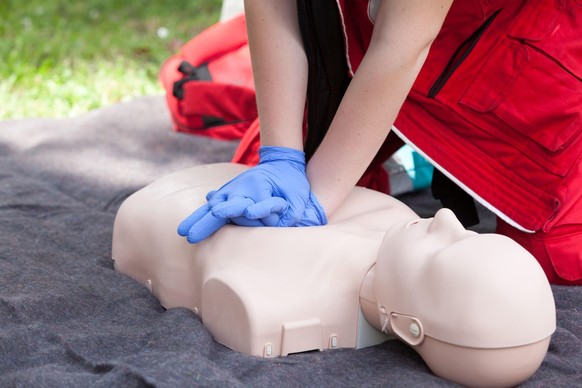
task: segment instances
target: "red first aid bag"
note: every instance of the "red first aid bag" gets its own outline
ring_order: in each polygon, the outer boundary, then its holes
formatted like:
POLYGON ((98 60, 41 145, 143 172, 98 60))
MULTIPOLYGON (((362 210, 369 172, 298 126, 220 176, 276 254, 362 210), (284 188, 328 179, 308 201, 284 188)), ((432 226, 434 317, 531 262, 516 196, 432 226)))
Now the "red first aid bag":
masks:
POLYGON ((159 77, 166 91, 166 100, 175 131, 212 137, 223 140, 240 139, 258 115, 256 106, 254 85, 247 39, 245 18, 242 14, 236 17, 217 23, 193 38, 182 47, 179 53, 168 58, 162 65, 159 77))

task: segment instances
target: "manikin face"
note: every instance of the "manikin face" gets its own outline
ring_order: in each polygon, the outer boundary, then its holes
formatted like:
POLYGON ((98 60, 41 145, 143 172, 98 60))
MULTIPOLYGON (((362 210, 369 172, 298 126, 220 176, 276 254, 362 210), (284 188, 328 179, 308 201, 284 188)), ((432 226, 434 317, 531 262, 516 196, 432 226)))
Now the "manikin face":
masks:
POLYGON ((383 286, 375 291, 384 297, 383 302, 390 311, 406 313, 435 307, 435 303, 440 304, 433 297, 435 293, 439 293, 437 285, 447 276, 448 271, 457 271, 464 261, 465 257, 473 251, 471 247, 478 236, 475 232, 467 231, 460 223, 452 211, 448 209, 441 209, 436 214, 434 218, 422 219, 398 223, 389 229, 383 240, 376 267, 376 284, 383 286), (460 251, 451 248, 461 246, 460 251), (470 240, 471 244, 465 242, 470 240))
MULTIPOLYGON (((441 209, 436 214, 434 218, 422 219, 398 223, 389 229, 384 239, 378 261, 381 267, 389 267, 382 271, 382 276, 388 272, 394 275, 390 282, 406 279, 407 282, 414 281, 421 281, 426 274, 426 270, 436 264, 448 266, 446 262, 441 264, 437 254, 450 247, 461 243, 462 241, 476 237, 476 233, 465 229, 450 209, 441 209), (436 259, 440 263, 434 263, 436 259)), ((450 262, 457 261, 455 257, 447 257, 450 262)), ((466 252, 458 252, 462 255, 466 252)), ((460 256, 457 260, 463 260, 460 256)), ((472 249, 467 247, 468 251, 472 249)))
MULTIPOLYGON (((396 225, 387 233, 392 234, 401 242, 394 241, 391 244, 392 249, 402 248, 406 250, 413 250, 417 253, 423 251, 427 254, 452 244, 463 239, 475 236, 475 232, 466 230, 458 220, 452 211, 448 209, 440 209, 433 218, 415 220, 402 224, 396 225)), ((417 259, 428 259, 420 257, 417 259)))

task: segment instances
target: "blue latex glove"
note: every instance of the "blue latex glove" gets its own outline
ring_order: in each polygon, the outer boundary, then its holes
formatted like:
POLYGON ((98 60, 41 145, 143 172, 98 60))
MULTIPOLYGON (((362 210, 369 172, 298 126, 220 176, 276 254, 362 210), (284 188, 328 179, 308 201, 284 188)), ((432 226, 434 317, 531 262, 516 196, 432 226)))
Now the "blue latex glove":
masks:
POLYGON ((328 221, 325 212, 323 208, 315 196, 312 192, 310 192, 309 199, 306 205, 306 210, 305 208, 304 214, 300 222, 295 225, 297 226, 315 226, 326 225, 328 221))
POLYGON ((260 163, 231 180, 218 190, 208 193, 207 198, 208 202, 183 221, 178 228, 178 233, 192 243, 200 242, 229 222, 247 226, 293 226, 305 218, 310 220, 306 225, 311 225, 325 217, 324 211, 311 193, 305 170, 305 157, 303 152, 291 148, 264 146, 259 149, 260 163), (305 209, 309 205, 309 216, 306 218, 305 209))

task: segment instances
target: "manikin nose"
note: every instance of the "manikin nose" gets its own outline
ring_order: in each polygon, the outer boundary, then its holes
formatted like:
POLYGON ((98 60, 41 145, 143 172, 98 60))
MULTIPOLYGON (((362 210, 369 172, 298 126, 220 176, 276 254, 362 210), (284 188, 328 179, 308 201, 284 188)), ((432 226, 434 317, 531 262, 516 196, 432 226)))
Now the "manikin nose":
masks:
POLYGON ((428 228, 428 232, 432 234, 439 234, 453 241, 457 240, 463 237, 467 234, 467 230, 463 226, 452 211, 446 208, 442 208, 435 215, 428 228))

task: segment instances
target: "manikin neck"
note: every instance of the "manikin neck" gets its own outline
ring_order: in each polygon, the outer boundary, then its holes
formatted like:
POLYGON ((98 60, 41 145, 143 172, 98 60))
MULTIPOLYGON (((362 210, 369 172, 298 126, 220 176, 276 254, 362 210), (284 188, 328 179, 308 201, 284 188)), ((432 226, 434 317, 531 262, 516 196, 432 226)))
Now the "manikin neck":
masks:
POLYGON ((382 321, 380 313, 378 309, 378 300, 374 288, 375 270, 377 265, 373 265, 366 274, 361 286, 359 295, 361 308, 366 321, 376 329, 382 331, 382 321))

